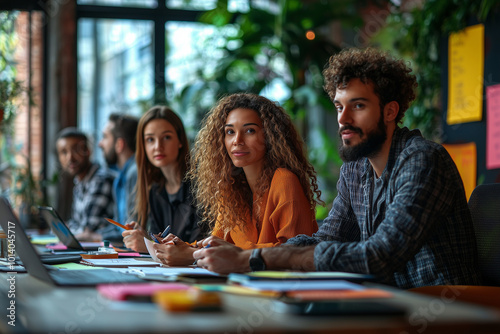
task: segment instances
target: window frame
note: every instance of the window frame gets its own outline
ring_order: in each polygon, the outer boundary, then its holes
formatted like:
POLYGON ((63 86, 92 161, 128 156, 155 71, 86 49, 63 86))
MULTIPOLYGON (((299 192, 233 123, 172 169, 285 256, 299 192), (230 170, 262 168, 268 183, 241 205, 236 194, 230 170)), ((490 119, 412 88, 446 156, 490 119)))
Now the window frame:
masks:
POLYGON ((166 7, 166 0, 158 0, 157 7, 146 8, 142 7, 129 7, 90 5, 76 4, 76 24, 78 27, 78 20, 82 18, 105 19, 114 19, 143 20, 152 21, 154 26, 154 70, 154 103, 160 103, 164 100, 166 89, 166 77, 165 79, 166 67, 165 61, 166 53, 165 41, 166 31, 166 23, 169 21, 179 21, 198 22, 198 17, 206 11, 192 10, 173 9, 166 7))

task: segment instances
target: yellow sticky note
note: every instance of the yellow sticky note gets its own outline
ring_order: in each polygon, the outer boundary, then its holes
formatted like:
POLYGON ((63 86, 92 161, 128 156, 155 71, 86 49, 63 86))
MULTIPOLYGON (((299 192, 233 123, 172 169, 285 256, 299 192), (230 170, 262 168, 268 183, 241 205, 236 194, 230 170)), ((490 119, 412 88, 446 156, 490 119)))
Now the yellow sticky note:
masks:
POLYGON ((484 27, 481 23, 467 28, 459 32, 451 34, 449 38, 448 66, 449 74, 448 101, 447 124, 453 124, 476 121, 480 121, 482 117, 483 99, 484 46, 484 27))

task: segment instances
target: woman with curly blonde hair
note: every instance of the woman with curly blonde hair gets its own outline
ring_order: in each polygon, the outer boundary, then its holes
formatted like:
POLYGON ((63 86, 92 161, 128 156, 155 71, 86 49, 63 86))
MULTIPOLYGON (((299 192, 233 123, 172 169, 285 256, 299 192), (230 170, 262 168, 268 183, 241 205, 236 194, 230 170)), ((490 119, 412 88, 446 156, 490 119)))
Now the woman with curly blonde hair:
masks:
MULTIPOLYGON (((192 181, 193 193, 197 203, 199 213, 212 230, 212 238, 216 237, 244 249, 268 247, 280 245, 298 234, 310 235, 318 230, 315 218, 315 205, 321 202, 314 167, 307 160, 303 142, 290 118, 282 107, 262 96, 240 93, 222 98, 205 118, 195 142, 195 148, 192 155, 191 168, 187 175, 192 181)), ((155 245, 158 257, 168 264, 187 264, 196 248, 183 244, 175 235, 169 235, 163 241, 167 244, 155 245), (182 250, 177 249, 181 244, 182 250)))

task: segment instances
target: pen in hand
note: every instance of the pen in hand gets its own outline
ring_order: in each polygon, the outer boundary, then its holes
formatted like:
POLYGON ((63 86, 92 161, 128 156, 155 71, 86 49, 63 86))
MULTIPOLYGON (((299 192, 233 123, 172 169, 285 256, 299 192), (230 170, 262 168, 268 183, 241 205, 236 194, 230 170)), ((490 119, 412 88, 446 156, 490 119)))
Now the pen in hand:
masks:
POLYGON ((158 244, 160 244, 160 243, 159 241, 153 233, 150 233, 150 236, 153 241, 158 244))
POLYGON ((161 238, 165 238, 168 234, 170 231, 171 227, 169 224, 161 234, 161 238))
MULTIPOLYGON (((205 249, 210 248, 211 245, 209 244, 204 247, 203 248, 205 249)), ((193 265, 197 265, 197 263, 198 259, 196 259, 193 263, 193 265)))

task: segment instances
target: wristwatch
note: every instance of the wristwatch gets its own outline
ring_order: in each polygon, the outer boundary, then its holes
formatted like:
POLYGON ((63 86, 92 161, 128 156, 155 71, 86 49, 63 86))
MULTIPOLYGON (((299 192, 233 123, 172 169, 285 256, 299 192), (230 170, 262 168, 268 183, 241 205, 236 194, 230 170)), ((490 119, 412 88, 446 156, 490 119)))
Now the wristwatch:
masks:
POLYGON ((251 271, 259 271, 266 270, 266 265, 261 254, 262 250, 261 248, 257 248, 252 251, 249 261, 249 263, 251 271))

